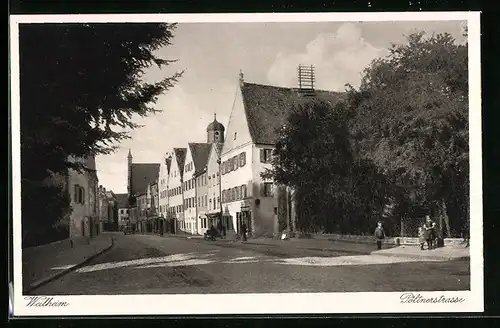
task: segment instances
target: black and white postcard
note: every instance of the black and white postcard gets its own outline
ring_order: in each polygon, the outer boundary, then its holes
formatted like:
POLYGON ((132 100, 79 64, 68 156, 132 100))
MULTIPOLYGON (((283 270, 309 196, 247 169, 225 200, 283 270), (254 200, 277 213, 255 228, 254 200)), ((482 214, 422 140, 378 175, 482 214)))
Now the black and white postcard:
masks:
POLYGON ((478 12, 408 12, 402 13, 232 14, 184 15, 51 15, 11 16, 11 95, 14 281, 12 286, 13 316, 262 314, 483 312, 483 274, 480 25, 478 12))

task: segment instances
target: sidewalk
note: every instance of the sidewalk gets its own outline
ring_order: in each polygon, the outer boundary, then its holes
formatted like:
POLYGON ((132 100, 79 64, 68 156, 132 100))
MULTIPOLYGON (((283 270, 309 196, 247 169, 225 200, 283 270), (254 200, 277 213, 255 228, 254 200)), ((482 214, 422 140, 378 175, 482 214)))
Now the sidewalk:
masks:
POLYGON ((371 253, 372 255, 393 256, 410 258, 422 260, 422 261, 429 260, 440 260, 444 261, 455 260, 462 260, 470 258, 470 248, 462 246, 448 246, 434 249, 430 250, 421 250, 419 246, 400 246, 388 249, 384 249, 379 251, 375 251, 371 253))
POLYGON ((64 274, 81 265, 100 254, 111 248, 113 244, 113 240, 111 235, 104 233, 90 240, 86 239, 75 240, 72 249, 70 240, 68 239, 41 246, 27 248, 22 250, 22 258, 23 264, 22 269, 23 291, 25 293, 38 287, 64 274))

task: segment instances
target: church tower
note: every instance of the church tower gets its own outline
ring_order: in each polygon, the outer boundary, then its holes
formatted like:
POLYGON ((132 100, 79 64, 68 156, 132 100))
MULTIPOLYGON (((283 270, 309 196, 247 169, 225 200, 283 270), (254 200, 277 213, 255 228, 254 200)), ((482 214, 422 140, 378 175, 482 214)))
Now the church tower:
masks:
POLYGON ((132 172, 132 162, 133 158, 132 157, 131 150, 129 149, 127 160, 127 170, 128 174, 127 181, 127 190, 128 196, 130 199, 131 195, 131 190, 132 172))
POLYGON ((207 143, 224 143, 224 135, 225 129, 223 125, 216 120, 216 114, 214 114, 214 121, 208 125, 207 130, 207 143))

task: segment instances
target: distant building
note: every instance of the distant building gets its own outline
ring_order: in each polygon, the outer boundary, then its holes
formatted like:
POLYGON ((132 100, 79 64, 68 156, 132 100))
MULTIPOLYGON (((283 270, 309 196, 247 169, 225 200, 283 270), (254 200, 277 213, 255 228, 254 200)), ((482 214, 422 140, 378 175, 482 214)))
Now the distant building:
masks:
POLYGON ((91 156, 85 158, 77 158, 71 157, 67 160, 71 162, 82 163, 86 169, 83 173, 75 170, 69 169, 67 179, 67 189, 71 197, 71 204, 72 212, 70 215, 70 222, 69 226, 70 238, 85 237, 93 237, 99 233, 98 192, 98 179, 96 171, 95 157, 91 156))
MULTIPOLYGON (((200 176, 195 173, 205 170, 211 145, 208 143, 189 143, 188 145, 185 162, 183 179, 185 219, 186 224, 185 231, 186 231, 192 234, 200 234, 200 222, 197 209, 197 197, 198 199, 197 191, 201 190, 196 187, 197 178, 200 176)), ((199 180, 206 185, 206 177, 199 180)))
POLYGON ((117 204, 118 216, 118 225, 119 229, 123 229, 122 228, 127 225, 129 218, 128 198, 127 194, 121 193, 123 194, 115 194, 117 204))
POLYGON ((147 232, 157 232, 160 228, 159 207, 158 200, 159 202, 158 193, 158 183, 156 180, 148 185, 146 196, 147 200, 146 202, 147 206, 146 215, 146 221, 142 223, 144 226, 142 231, 147 232))
POLYGON ((174 148, 173 151, 174 155, 172 158, 171 166, 169 176, 169 189, 168 202, 170 210, 169 213, 169 217, 174 220, 176 229, 186 231, 186 224, 184 220, 184 215, 183 174, 187 148, 174 148))
MULTIPOLYGON (((220 221, 221 213, 221 203, 220 172, 220 168, 219 161, 223 145, 223 139, 222 137, 221 142, 212 144, 207 163, 206 172, 211 178, 206 186, 200 190, 200 194, 204 195, 205 199, 204 207, 199 209, 200 215, 203 218, 202 223, 202 227, 204 230, 208 229, 212 226, 216 227, 220 221)), ((234 231, 234 227, 232 225, 232 221, 226 217, 224 224, 226 228, 226 232, 230 234, 234 231)))
POLYGON ((166 153, 164 158, 160 166, 158 182, 159 204, 159 214, 163 219, 167 218, 168 214, 168 209, 169 205, 168 201, 169 177, 170 169, 172 161, 172 157, 173 157, 172 153, 166 153))
POLYGON ((132 225, 132 229, 137 229, 140 231, 141 227, 144 228, 142 221, 146 220, 147 216, 146 210, 147 208, 147 195, 148 185, 158 179, 160 164, 154 163, 133 163, 133 158, 130 150, 127 159, 128 167, 127 190, 129 205, 129 214, 130 222, 132 225), (138 201, 139 198, 145 202, 139 205, 138 201))

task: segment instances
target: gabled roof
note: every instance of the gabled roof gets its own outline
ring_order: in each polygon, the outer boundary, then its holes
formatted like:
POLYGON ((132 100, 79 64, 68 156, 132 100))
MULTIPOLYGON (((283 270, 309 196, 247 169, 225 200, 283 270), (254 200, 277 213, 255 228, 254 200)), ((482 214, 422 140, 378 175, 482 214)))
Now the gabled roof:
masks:
POLYGON ((148 185, 157 179, 159 175, 160 164, 154 163, 131 163, 131 191, 132 195, 134 195, 146 192, 148 185))
POLYGON ((189 146, 194 165, 195 173, 195 174, 198 172, 203 170, 207 164, 208 160, 208 159, 212 145, 211 143, 188 143, 189 146))
MULTIPOLYGON (((254 143, 259 144, 275 144, 277 137, 277 131, 285 122, 287 118, 287 114, 294 105, 310 100, 310 97, 305 97, 300 95, 297 89, 287 88, 243 82, 241 85, 241 92, 248 124, 251 136, 254 143)), ((315 90, 315 97, 319 100, 330 102, 334 104, 345 98, 346 94, 342 93, 319 90, 315 90)))
POLYGON ((181 176, 183 176, 184 168, 185 161, 187 152, 187 148, 174 148, 174 152, 179 171, 181 176))
POLYGON ((116 200, 117 200, 117 204, 118 208, 127 208, 128 206, 128 195, 126 194, 115 194, 116 200))

